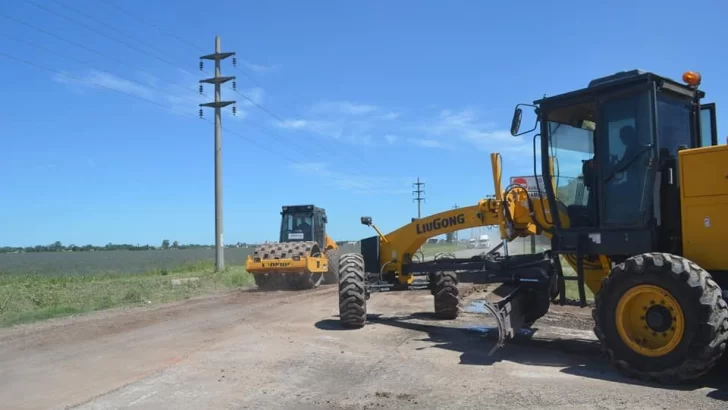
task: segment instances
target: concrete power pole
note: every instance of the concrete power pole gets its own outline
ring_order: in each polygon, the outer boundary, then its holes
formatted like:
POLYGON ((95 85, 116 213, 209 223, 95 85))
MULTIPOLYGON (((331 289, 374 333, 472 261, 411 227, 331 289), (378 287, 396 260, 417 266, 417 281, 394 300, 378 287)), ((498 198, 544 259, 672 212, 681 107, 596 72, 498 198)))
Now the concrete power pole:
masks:
MULTIPOLYGON (((450 234, 451 236, 451 242, 453 242, 457 244, 459 240, 458 235, 458 231, 455 231, 450 234)), ((454 204, 453 209, 457 209, 459 208, 457 204, 454 204)))
MULTIPOLYGON (((234 55, 234 52, 221 52, 220 37, 216 35, 215 40, 215 53, 207 55, 201 56, 200 59, 205 60, 215 60, 215 77, 200 80, 200 83, 205 83, 214 84, 215 90, 215 98, 214 102, 200 104, 201 107, 210 107, 215 109, 215 126, 214 130, 215 138, 214 148, 215 202, 215 237, 216 259, 216 271, 220 271, 224 269, 223 215, 222 214, 222 202, 223 198, 222 179, 221 171, 222 167, 222 157, 221 108, 235 103, 235 101, 221 101, 221 85, 226 82, 236 78, 233 76, 221 76, 220 61, 234 55)), ((204 69, 202 60, 200 63, 200 70, 204 69)), ((200 108, 200 117, 204 111, 200 108)), ((202 93, 202 85, 200 85, 200 92, 202 93)))
POLYGON ((421 183, 419 178, 418 176, 417 181, 417 182, 412 184, 417 188, 412 192, 418 196, 412 200, 417 202, 418 216, 417 218, 420 219, 421 217, 421 202, 425 200, 425 198, 421 196, 425 191, 420 188, 426 184, 422 182, 421 183))

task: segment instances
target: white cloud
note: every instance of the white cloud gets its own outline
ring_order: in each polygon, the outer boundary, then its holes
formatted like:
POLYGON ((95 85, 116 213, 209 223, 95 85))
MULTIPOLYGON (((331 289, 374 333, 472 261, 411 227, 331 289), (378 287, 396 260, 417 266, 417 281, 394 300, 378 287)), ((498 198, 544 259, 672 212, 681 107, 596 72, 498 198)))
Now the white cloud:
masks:
POLYGON ((401 113, 395 112, 388 112, 378 117, 379 119, 386 120, 395 120, 401 117, 401 113))
POLYGON ((356 145, 370 145, 375 142, 371 134, 372 127, 368 121, 348 121, 344 119, 332 120, 312 120, 296 119, 281 122, 277 121, 276 125, 284 129, 300 131, 307 131, 314 137, 321 139, 331 139, 356 145))
MULTIPOLYGON (((130 79, 123 78, 107 72, 91 70, 81 73, 68 73, 56 74, 52 77, 54 81, 68 85, 71 90, 78 93, 85 91, 96 89, 121 92, 164 106, 167 112, 179 115, 198 115, 200 109, 199 104, 211 101, 214 97, 212 93, 212 86, 206 83, 203 95, 196 91, 198 79, 193 78, 191 74, 183 70, 177 70, 178 79, 172 79, 172 83, 162 83, 155 77, 146 73, 138 73, 138 78, 130 79), (190 83, 189 87, 184 84, 190 83)), ((234 120, 244 120, 250 113, 240 107, 253 106, 249 101, 235 98, 238 102, 237 116, 232 115, 232 105, 223 109, 223 115, 234 120)), ((265 95, 264 89, 258 88, 253 88, 244 92, 251 100, 259 104, 263 102, 265 95)), ((203 115, 212 119, 212 111, 208 108, 203 108, 203 115)), ((225 94, 233 92, 225 89, 223 99, 233 99, 234 94, 230 96, 225 94)))
POLYGON ((277 71, 281 68, 280 64, 265 65, 265 64, 254 63, 247 61, 243 61, 242 63, 245 67, 251 71, 258 73, 263 73, 268 72, 277 71))
POLYGON ((277 123, 280 127, 288 129, 302 129, 307 127, 308 126, 308 122, 304 120, 285 120, 287 121, 277 123))
POLYGON ((417 138, 407 138, 408 143, 422 147, 431 148, 451 148, 451 146, 437 139, 417 138))
POLYGON ((152 88, 140 84, 103 71, 93 70, 88 71, 85 75, 77 75, 69 73, 60 74, 54 74, 53 79, 58 82, 70 85, 93 87, 97 87, 115 91, 146 99, 152 99, 154 95, 152 88))
POLYGON ((384 136, 385 140, 390 144, 393 144, 397 142, 400 138, 398 135, 390 134, 388 134, 384 136))
MULTIPOLYGON (((528 148, 530 153, 530 143, 523 138, 511 136, 509 131, 498 129, 494 122, 484 120, 474 111, 470 109, 455 111, 445 109, 441 111, 436 119, 422 124, 417 127, 420 132, 425 133, 449 145, 460 142, 470 144, 483 151, 500 151, 523 152, 528 148)), ((427 143, 419 145, 435 147, 439 145, 426 139, 422 139, 427 143)))
POLYGON ((409 183, 408 179, 401 178, 397 179, 386 177, 377 177, 362 175, 356 175, 338 172, 331 170, 328 164, 320 162, 309 162, 292 164, 289 166, 295 170, 304 174, 319 177, 332 184, 338 189, 361 195, 378 194, 389 194, 393 195, 402 194, 410 194, 409 183))
POLYGON ((349 115, 357 115, 368 114, 377 111, 378 107, 372 105, 355 103, 347 101, 324 101, 316 104, 311 107, 311 113, 335 113, 349 115))

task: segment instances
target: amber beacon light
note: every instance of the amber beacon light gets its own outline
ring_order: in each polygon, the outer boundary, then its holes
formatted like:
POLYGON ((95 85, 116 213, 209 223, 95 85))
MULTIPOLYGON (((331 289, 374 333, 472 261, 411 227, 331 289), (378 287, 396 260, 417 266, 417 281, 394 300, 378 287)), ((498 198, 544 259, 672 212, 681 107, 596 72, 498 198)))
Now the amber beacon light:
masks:
POLYGON ((701 75, 697 72, 691 71, 687 71, 683 74, 682 78, 685 83, 689 85, 694 87, 700 84, 701 80, 701 75))

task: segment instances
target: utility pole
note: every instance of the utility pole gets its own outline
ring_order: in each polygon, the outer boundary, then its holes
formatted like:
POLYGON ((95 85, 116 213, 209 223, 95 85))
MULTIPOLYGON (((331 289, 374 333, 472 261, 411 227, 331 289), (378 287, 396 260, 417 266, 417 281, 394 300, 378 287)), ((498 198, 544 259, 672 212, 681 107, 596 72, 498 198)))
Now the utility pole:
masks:
MULTIPOLYGON (((222 166, 222 141, 221 108, 235 103, 235 101, 221 101, 221 85, 226 82, 235 79, 235 76, 222 76, 221 73, 220 61, 234 55, 234 52, 220 52, 221 44, 219 36, 215 36, 215 52, 212 54, 201 56, 201 60, 215 60, 215 77, 200 80, 200 83, 205 83, 214 84, 215 90, 215 97, 214 102, 202 103, 200 107, 210 107, 215 109, 215 119, 214 132, 215 136, 214 151, 215 199, 215 237, 216 259, 216 271, 220 271, 224 269, 223 219, 222 210, 222 176, 221 172, 222 166)), ((203 62, 200 60, 200 70, 203 71, 203 62)), ((200 108, 200 117, 202 117, 203 110, 200 108)), ((202 85, 200 85, 200 94, 203 90, 202 85)))
MULTIPOLYGON (((454 231, 448 235, 450 235, 450 242, 458 243, 458 231, 454 231)), ((454 204, 453 209, 457 209, 459 208, 457 204, 454 204)))
POLYGON ((417 188, 412 192, 418 196, 412 200, 417 202, 418 216, 417 218, 420 219, 421 217, 421 202, 425 200, 425 198, 421 196, 425 191, 420 188, 425 185, 425 183, 420 181, 419 177, 418 176, 417 181, 417 182, 412 184, 417 188))

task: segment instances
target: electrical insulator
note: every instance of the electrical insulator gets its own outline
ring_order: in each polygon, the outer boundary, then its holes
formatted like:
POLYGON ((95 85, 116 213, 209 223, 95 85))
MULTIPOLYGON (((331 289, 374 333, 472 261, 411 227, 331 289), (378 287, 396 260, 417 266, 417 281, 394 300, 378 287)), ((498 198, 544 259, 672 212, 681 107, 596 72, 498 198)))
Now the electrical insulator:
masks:
POLYGON ((236 67, 237 65, 237 58, 235 57, 232 58, 233 66, 236 67))
POLYGON ((235 116, 237 115, 237 111, 236 106, 233 106, 232 109, 233 115, 235 116))
POLYGON ((204 65, 205 64, 201 61, 200 60, 199 67, 200 71, 203 71, 204 65))
POLYGON ((203 85, 199 85, 199 93, 202 94, 203 94, 203 85))
POLYGON ((200 108, 199 111, 199 117, 202 118, 203 118, 203 109, 200 108))
POLYGON ((235 90, 236 90, 236 81, 233 81, 232 84, 232 89, 235 90))

